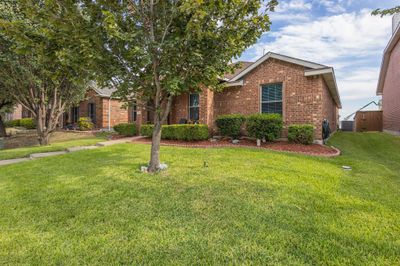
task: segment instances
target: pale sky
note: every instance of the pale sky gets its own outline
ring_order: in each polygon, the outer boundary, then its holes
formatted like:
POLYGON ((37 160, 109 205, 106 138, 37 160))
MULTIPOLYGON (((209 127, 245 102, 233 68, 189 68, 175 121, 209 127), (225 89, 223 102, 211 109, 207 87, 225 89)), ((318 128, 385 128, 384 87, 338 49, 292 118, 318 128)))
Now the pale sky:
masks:
POLYGON ((372 100, 379 100, 375 93, 383 51, 391 37, 391 17, 371 16, 371 11, 377 8, 385 8, 400 5, 400 0, 384 0, 380 1, 372 0, 279 0, 280 4, 275 13, 271 14, 272 27, 270 32, 264 33, 258 42, 243 53, 240 60, 255 61, 266 52, 270 51, 311 61, 334 67, 336 74, 338 85, 343 107, 341 114, 342 118, 355 111, 372 100))

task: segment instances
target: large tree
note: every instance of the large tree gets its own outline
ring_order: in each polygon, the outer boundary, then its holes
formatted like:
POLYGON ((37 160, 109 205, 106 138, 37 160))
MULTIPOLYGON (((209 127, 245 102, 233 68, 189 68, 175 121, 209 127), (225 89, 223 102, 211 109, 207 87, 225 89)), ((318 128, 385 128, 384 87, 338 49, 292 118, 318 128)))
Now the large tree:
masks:
POLYGON ((123 0, 119 1, 99 0, 83 0, 78 7, 93 26, 86 29, 97 34, 98 38, 104 44, 92 54, 102 54, 96 70, 102 83, 109 83, 118 89, 117 95, 126 100, 130 99, 133 95, 143 103, 152 103, 146 106, 154 112, 154 124, 149 171, 154 172, 158 170, 160 165, 159 155, 161 134, 161 126, 167 119, 174 97, 186 92, 199 90, 203 86, 214 89, 220 87, 220 78, 225 73, 232 70, 231 60, 240 56, 245 49, 256 42, 262 33, 268 31, 270 26, 268 12, 273 10, 278 1, 249 0, 245 1, 229 1, 213 0, 205 1, 183 0, 123 0))
POLYGON ((30 111, 36 121, 38 137, 38 141, 42 145, 48 144, 50 135, 56 128, 61 116, 68 107, 74 105, 84 98, 88 81, 91 76, 90 68, 87 64, 91 60, 85 60, 85 48, 90 45, 91 39, 88 32, 79 30, 85 27, 85 20, 81 19, 81 15, 76 8, 76 1, 26 0, 7 0, 2 3, 0 10, 0 42, 1 46, 0 55, 0 82, 2 89, 7 91, 12 98, 30 111), (76 28, 73 32, 64 25, 72 25, 76 28))

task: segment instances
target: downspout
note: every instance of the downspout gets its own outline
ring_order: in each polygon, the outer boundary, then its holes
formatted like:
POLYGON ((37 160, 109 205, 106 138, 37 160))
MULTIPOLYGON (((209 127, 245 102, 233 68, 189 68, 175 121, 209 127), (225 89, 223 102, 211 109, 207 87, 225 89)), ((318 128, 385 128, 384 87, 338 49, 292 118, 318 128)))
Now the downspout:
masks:
POLYGON ((108 106, 108 131, 111 131, 111 96, 109 97, 108 106))

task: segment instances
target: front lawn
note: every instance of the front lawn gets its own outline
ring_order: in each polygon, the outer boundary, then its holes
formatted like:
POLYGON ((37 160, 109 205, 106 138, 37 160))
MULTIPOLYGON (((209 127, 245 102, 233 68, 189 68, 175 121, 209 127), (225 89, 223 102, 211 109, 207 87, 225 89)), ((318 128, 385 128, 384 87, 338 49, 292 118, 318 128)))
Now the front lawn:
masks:
POLYGON ((18 148, 10 149, 0 150, 0 160, 4 160, 29 156, 30 154, 42 152, 62 151, 70 147, 81 146, 94 145, 99 142, 107 140, 105 137, 99 136, 72 137, 68 141, 68 138, 61 138, 52 140, 51 145, 41 146, 35 146, 18 148))
POLYGON ((343 150, 343 156, 329 159, 242 148, 200 149, 162 147, 162 161, 170 164, 168 171, 152 176, 140 173, 139 167, 148 160, 150 146, 142 144, 125 144, 0 167, 0 264, 69 265, 97 264, 112 265, 123 264, 127 265, 146 264, 156 265, 221 264, 341 265, 400 265, 400 206, 399 202, 400 180, 400 138, 378 133, 349 134, 343 133, 334 136, 330 143, 343 150), (353 171, 342 171, 342 165, 353 166, 353 171))

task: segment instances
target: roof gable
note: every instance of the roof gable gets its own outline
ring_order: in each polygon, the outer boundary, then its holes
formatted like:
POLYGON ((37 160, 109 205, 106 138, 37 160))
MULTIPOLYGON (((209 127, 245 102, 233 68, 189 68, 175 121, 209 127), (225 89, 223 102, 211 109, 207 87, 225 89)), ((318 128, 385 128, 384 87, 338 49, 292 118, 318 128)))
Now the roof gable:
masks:
POLYGON ((235 63, 232 65, 236 65, 239 67, 235 69, 234 73, 226 73, 223 78, 228 80, 236 76, 248 67, 254 63, 254 62, 243 61, 239 61, 235 63))
POLYGON ((271 58, 272 58, 294 64, 306 67, 306 68, 315 69, 325 68, 328 66, 315 63, 300 59, 287 56, 278 54, 271 52, 269 52, 263 56, 257 60, 257 61, 250 65, 242 71, 235 76, 228 80, 231 82, 236 81, 240 79, 253 70, 258 66, 267 60, 271 58))
POLYGON ((324 65, 304 60, 275 53, 269 52, 253 63, 249 65, 244 69, 228 80, 226 81, 225 85, 226 87, 237 86, 244 86, 243 77, 252 71, 260 65, 267 60, 271 58, 290 63, 301 66, 305 67, 304 76, 322 76, 326 83, 333 99, 338 107, 341 108, 341 102, 335 76, 334 69, 331 67, 324 65))

